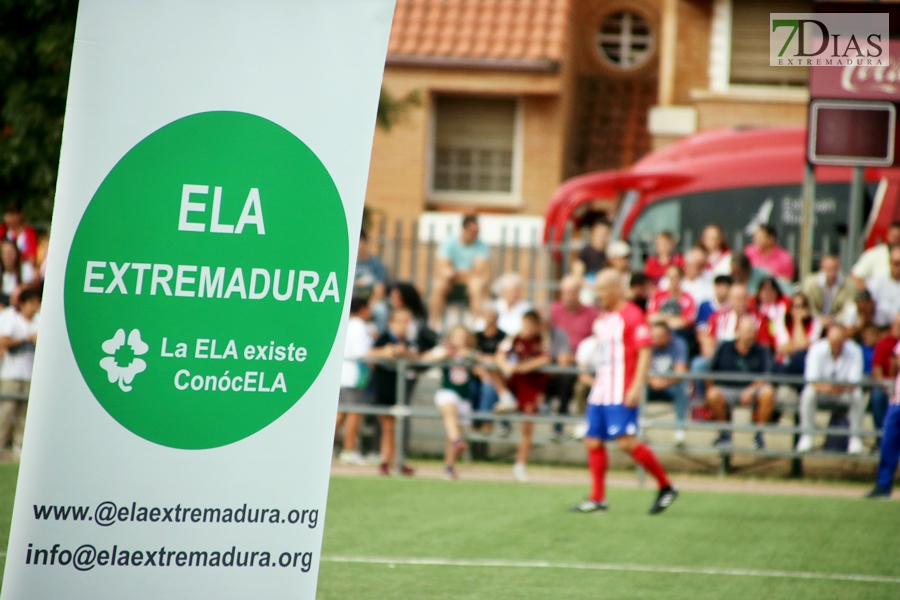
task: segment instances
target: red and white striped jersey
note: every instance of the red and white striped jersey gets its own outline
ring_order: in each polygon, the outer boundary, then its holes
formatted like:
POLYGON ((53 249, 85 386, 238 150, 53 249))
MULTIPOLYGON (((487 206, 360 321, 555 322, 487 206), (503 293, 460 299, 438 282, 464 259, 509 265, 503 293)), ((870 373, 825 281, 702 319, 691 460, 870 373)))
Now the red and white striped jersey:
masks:
POLYGON ((593 335, 596 339, 597 348, 595 353, 596 367, 595 381, 588 398, 589 404, 602 405, 623 404, 626 392, 633 382, 637 365, 638 350, 651 346, 649 325, 642 310, 631 302, 626 302, 619 310, 602 313, 595 323, 593 335))

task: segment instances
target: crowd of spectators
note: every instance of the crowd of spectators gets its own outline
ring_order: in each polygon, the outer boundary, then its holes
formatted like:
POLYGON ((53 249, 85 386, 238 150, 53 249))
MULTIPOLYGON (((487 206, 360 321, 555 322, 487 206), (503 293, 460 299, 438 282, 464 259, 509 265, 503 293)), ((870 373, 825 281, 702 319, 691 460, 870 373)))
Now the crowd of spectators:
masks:
MULTIPOLYGON (((594 284, 598 271, 610 267, 619 273, 630 300, 643 310, 652 326, 652 365, 647 397, 672 402, 679 427, 673 432, 675 444, 684 444, 687 418, 728 421, 737 406, 749 407, 754 423, 768 425, 787 407, 797 412, 802 427, 812 427, 817 408, 829 408, 849 416, 848 452, 862 453, 861 431, 867 396, 858 385, 865 375, 886 383, 897 371, 892 355, 900 335, 900 223, 892 224, 885 243, 868 250, 845 276, 839 256, 823 256, 818 271, 798 283, 792 254, 777 244, 778 232, 771 224, 760 224, 742 252, 729 247, 723 227, 712 223, 704 228, 699 243, 680 254, 676 232, 662 231, 655 236, 652 255, 636 261, 626 240, 612 240, 610 224, 600 219, 590 227, 585 243, 560 281, 558 296, 542 311, 528 300, 525 283, 517 273, 491 274, 489 247, 480 239, 477 217, 466 216, 460 234, 447 237, 438 249, 427 312, 417 289, 409 283, 390 282, 386 270, 361 237, 353 316, 369 323, 371 343, 348 343, 347 366, 366 358, 405 358, 440 362, 443 376, 435 401, 442 414, 447 435, 446 456, 447 478, 456 478, 455 459, 465 446, 460 427, 470 411, 533 414, 552 407, 562 415, 582 412, 588 389, 585 379, 573 374, 548 374, 539 370, 548 363, 590 370, 596 342, 594 328, 600 313, 595 303, 594 284), (459 292, 468 303, 469 328, 461 323, 448 329, 439 343, 448 296, 459 292), (804 376, 808 381, 830 379, 839 382, 781 386, 767 382, 771 374, 804 376), (678 377, 690 370, 697 376, 693 384, 678 377)), ((363 392, 344 392, 348 404, 365 401, 392 405, 396 400, 396 371, 377 363, 372 370, 346 368, 342 385, 363 392)), ((513 475, 523 481, 533 434, 533 425, 523 422, 513 475)), ((394 456, 392 417, 382 417, 380 470, 387 474, 394 456)), ((888 404, 886 391, 875 389, 868 401, 877 428, 881 427, 888 404)), ((342 461, 361 462, 352 439, 359 425, 348 418, 342 461)), ((481 434, 509 435, 509 423, 474 422, 473 428, 481 434)), ((724 428, 713 444, 722 448, 732 444, 731 433, 724 428)), ((803 435, 795 447, 800 452, 812 449, 813 436, 803 435)), ((411 392, 421 369, 408 371, 407 395, 411 392)), ((757 450, 765 448, 764 436, 757 432, 752 443, 757 450)), ((563 439, 564 427, 557 423, 552 436, 563 439)), ((362 338, 357 324, 352 335, 362 338)))
POLYGON ((3 222, 0 226, 0 397, 0 450, 5 452, 8 445, 12 460, 18 460, 21 452, 28 402, 23 400, 29 395, 40 319, 41 295, 45 253, 40 252, 38 237, 34 228, 27 224, 21 207, 16 201, 9 201, 4 208, 3 222))

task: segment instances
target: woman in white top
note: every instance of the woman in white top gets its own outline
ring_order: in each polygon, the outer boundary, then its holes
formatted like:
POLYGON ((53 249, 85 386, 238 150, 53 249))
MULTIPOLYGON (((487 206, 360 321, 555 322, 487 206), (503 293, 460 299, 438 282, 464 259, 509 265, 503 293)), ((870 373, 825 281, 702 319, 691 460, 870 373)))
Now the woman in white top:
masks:
POLYGON ((704 229, 700 241, 700 245, 707 251, 707 260, 706 271, 709 275, 712 278, 718 275, 731 275, 731 262, 732 254, 725 237, 723 228, 717 224, 709 224, 704 229))

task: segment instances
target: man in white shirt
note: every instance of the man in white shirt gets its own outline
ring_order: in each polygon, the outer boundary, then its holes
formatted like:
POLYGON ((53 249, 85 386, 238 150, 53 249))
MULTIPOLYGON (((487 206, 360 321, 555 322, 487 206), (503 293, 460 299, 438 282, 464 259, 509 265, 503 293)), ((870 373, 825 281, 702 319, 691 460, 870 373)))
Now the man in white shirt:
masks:
MULTIPOLYGON (((813 428, 817 407, 824 404, 834 407, 848 407, 851 434, 848 446, 848 454, 860 454, 864 448, 859 434, 865 410, 862 392, 858 385, 863 375, 863 357, 861 348, 854 342, 848 339, 842 327, 834 325, 828 329, 826 338, 818 341, 809 348, 806 358, 804 376, 807 381, 831 380, 840 383, 809 383, 804 387, 800 400, 800 412, 801 428, 813 428)), ((813 441, 812 434, 804 433, 799 439, 796 448, 797 452, 806 452, 812 449, 813 441)))
POLYGON ((900 246, 891 247, 889 255, 889 271, 887 275, 880 275, 873 277, 867 281, 867 287, 875 303, 875 314, 874 323, 881 328, 888 327, 894 316, 900 309, 900 246))
POLYGON ((900 222, 892 222, 888 229, 885 243, 879 244, 865 251, 854 265, 850 273, 859 289, 863 289, 872 277, 889 274, 889 252, 891 248, 900 245, 900 222))
MULTIPOLYGON (((19 308, 7 308, 0 315, 0 351, 4 355, 0 366, 0 395, 28 396, 30 389, 41 302, 40 291, 29 288, 22 291, 19 297, 19 308)), ((4 448, 11 438, 13 456, 17 459, 21 451, 27 408, 27 401, 11 399, 0 400, 0 448, 4 448)))

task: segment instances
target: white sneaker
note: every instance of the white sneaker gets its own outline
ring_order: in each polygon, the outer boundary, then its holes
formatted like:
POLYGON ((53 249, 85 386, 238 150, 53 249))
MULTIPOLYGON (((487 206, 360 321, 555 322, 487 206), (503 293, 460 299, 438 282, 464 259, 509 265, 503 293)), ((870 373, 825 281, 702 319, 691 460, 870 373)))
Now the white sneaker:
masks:
POLYGON ((518 411, 518 404, 513 396, 509 391, 502 392, 499 397, 498 402, 494 405, 493 410, 495 413, 502 414, 512 413, 518 411))
POLYGON ((848 449, 848 454, 855 455, 863 453, 863 444, 862 439, 858 436, 852 436, 849 438, 848 449))
POLYGON ((579 423, 573 427, 572 435, 573 439, 577 440, 581 440, 586 436, 588 429, 588 423, 579 423))
POLYGON ((675 444, 680 446, 684 444, 686 435, 684 429, 675 429, 673 436, 675 444))
POLYGON ((516 463, 513 468, 513 475, 515 480, 521 483, 528 483, 529 479, 526 472, 524 463, 516 463))
POLYGON ((798 452, 808 452, 812 450, 813 444, 813 437, 808 434, 804 434, 800 436, 795 449, 798 452))
POLYGON ((358 465, 359 466, 364 466, 368 464, 366 460, 361 455, 361 454, 355 451, 343 450, 339 453, 338 458, 339 462, 346 464, 358 465))

